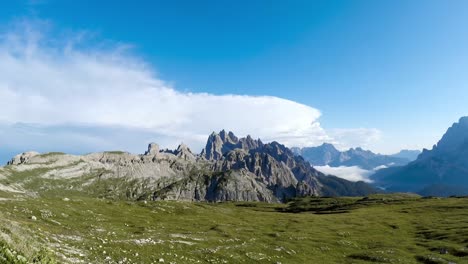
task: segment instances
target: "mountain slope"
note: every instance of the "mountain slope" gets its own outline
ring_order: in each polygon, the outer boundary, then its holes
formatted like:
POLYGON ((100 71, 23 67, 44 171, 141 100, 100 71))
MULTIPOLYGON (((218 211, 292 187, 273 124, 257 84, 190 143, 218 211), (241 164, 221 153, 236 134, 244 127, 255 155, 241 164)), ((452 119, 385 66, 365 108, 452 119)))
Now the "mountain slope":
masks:
POLYGON ((363 169, 372 170, 378 167, 384 166, 388 167, 405 165, 411 161, 407 156, 411 156, 414 152, 402 152, 402 154, 386 155, 376 154, 368 150, 364 150, 361 148, 353 148, 342 152, 336 149, 332 144, 325 143, 320 146, 316 147, 295 148, 294 150, 296 154, 301 155, 314 166, 323 166, 328 165, 332 167, 347 166, 357 166, 363 169))
POLYGON ((446 196, 449 195, 463 195, 468 194, 468 117, 462 117, 458 123, 454 123, 446 132, 438 143, 434 146, 432 150, 424 150, 418 157, 418 159, 403 167, 392 168, 379 171, 371 177, 378 185, 389 189, 387 190, 420 192, 422 194, 446 196))

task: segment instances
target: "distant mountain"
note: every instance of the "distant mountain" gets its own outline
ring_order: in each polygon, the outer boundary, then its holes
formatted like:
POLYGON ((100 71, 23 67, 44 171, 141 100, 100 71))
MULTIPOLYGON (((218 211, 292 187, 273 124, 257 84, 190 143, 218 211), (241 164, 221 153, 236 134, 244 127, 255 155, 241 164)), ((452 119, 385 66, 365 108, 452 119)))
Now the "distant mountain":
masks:
POLYGON ((421 154, 421 151, 419 150, 401 150, 401 151, 395 154, 389 155, 392 157, 407 159, 407 160, 412 161, 416 160, 419 154, 421 154))
POLYGON ((57 192, 67 192, 63 180, 78 187, 73 190, 106 197, 140 200, 161 200, 165 199, 199 201, 256 201, 275 202, 284 201, 289 198, 301 196, 361 196, 376 192, 375 188, 363 182, 352 182, 333 176, 327 176, 316 170, 300 156, 295 155, 290 149, 276 142, 264 143, 259 139, 255 140, 249 136, 238 139, 233 133, 224 131, 213 133, 209 136, 205 147, 199 155, 193 153, 186 145, 182 144, 175 150, 161 150, 157 144, 151 143, 144 154, 137 155, 119 151, 93 153, 82 156, 69 155, 62 153, 46 153, 28 152, 17 155, 8 162, 8 169, 0 168, 0 178, 7 178, 8 186, 3 186, 3 189, 14 188, 14 191, 35 193, 52 188, 57 192), (38 181, 33 188, 27 184, 32 178, 38 181), (23 177, 26 170, 31 179, 23 177), (44 178, 44 187, 39 183, 44 178))
POLYGON ((417 192, 421 194, 446 196, 449 195, 464 195, 468 194, 468 117, 462 117, 459 121, 451 126, 436 145, 430 150, 424 149, 417 159, 405 166, 386 169, 379 171, 371 177, 376 184, 390 191, 402 191, 417 192))
POLYGON ((294 153, 302 156, 314 166, 323 166, 327 165, 332 167, 347 166, 357 166, 366 170, 372 170, 381 167, 388 167, 404 165, 408 164, 411 160, 407 157, 403 157, 404 155, 408 156, 407 152, 401 152, 395 155, 386 155, 376 154, 368 150, 364 150, 361 148, 353 148, 342 152, 336 149, 332 144, 325 143, 317 147, 294 148, 294 153))
POLYGON ((316 147, 294 148, 294 153, 297 155, 301 155, 305 160, 309 161, 312 165, 317 166, 321 166, 328 165, 339 159, 341 152, 336 149, 332 144, 325 143, 320 146, 316 147))

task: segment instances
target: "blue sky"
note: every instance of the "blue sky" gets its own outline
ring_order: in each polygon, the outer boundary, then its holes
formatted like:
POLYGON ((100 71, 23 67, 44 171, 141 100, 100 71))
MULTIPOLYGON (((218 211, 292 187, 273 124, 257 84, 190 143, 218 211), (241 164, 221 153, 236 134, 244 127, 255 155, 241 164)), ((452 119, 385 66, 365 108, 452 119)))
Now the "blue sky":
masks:
MULTIPOLYGON (((129 48, 122 57, 144 65, 144 69, 179 93, 190 94, 269 96, 287 99, 320 111, 320 118, 309 110, 311 122, 319 123, 324 134, 304 145, 318 144, 320 140, 333 142, 344 147, 363 145, 377 152, 391 153, 403 148, 430 148, 453 122, 467 113, 468 89, 466 73, 468 69, 468 2, 464 1, 256 1, 139 1, 137 5, 132 1, 68 1, 39 0, 2 2, 0 10, 0 29, 11 34, 24 34, 24 30, 12 33, 12 28, 28 27, 57 42, 74 35, 86 34, 86 39, 74 47, 77 51, 99 57, 113 56, 104 50, 104 56, 94 55, 109 46, 115 49, 129 48), (45 34, 43 24, 47 24, 45 34)), ((141 140, 160 139, 157 125, 150 127, 134 125, 130 122, 108 122, 103 118, 86 125, 90 137, 96 135, 93 131, 138 129, 138 134, 148 135, 141 140)), ((38 118, 34 119, 19 114, 15 120, 4 119, 4 131, 12 129, 14 123, 36 123, 45 134, 57 127, 66 127, 72 117, 64 118, 61 124, 38 118)), ((257 135, 271 139, 284 139, 288 145, 300 145, 297 140, 289 140, 291 133, 284 137, 264 132, 257 135)), ((50 54, 57 44, 41 43, 39 53, 50 54)), ((198 150, 202 129, 187 139, 198 150)), ((134 142, 120 145, 116 143, 99 146, 135 149, 134 142)), ((239 131, 256 135, 257 127, 247 125, 239 131)), ((204 119, 207 129, 218 129, 223 123, 212 124, 204 119)), ((81 124, 68 125, 70 134, 80 130, 81 124)), ((12 152, 24 148, 9 142, 8 147, 12 152)), ((64 144, 54 141, 48 148, 61 149, 64 144)), ((301 134, 299 138, 316 136, 316 131, 301 134)), ((37 89, 39 95, 55 94, 37 89)), ((288 129, 279 125, 278 134, 288 129)), ((236 125, 226 123, 226 126, 236 130, 236 125)), ((215 107, 208 112, 223 112, 215 107)), ((173 140, 185 139, 181 134, 173 140)), ((90 147, 79 151, 96 150, 90 147)), ((174 143, 167 141, 168 148, 174 143)), ((42 150, 50 149, 37 145, 42 150)), ((38 138, 46 142, 51 139, 38 138)))

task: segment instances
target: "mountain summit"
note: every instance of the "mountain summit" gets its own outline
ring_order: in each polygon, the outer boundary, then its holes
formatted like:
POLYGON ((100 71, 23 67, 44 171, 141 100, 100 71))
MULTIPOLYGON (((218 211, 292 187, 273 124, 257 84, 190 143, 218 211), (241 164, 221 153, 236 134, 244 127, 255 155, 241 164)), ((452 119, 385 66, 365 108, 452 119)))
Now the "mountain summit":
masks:
POLYGON ((245 138, 238 139, 231 131, 227 133, 224 129, 218 133, 220 134, 214 132, 209 136, 205 147, 202 151, 201 156, 208 160, 218 160, 222 158, 223 154, 231 150, 237 149, 252 150, 264 146, 260 139, 255 140, 249 135, 245 138))

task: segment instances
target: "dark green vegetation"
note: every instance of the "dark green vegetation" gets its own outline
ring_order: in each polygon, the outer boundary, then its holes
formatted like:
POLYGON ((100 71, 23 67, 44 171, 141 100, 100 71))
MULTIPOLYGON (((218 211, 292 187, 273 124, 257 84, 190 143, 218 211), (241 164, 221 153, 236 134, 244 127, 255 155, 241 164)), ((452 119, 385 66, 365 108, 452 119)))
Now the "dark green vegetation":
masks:
POLYGON ((364 196, 368 194, 372 194, 380 191, 367 184, 361 181, 355 182, 346 181, 338 177, 329 175, 330 176, 326 176, 320 175, 318 177, 323 184, 324 184, 323 188, 323 192, 324 196, 340 196, 344 193, 348 194, 348 196, 364 196))

